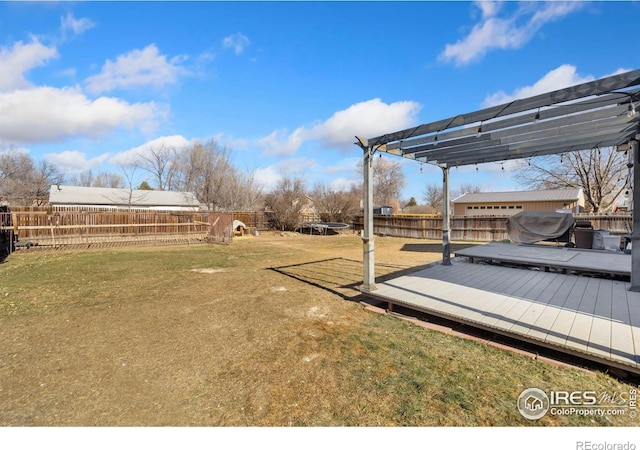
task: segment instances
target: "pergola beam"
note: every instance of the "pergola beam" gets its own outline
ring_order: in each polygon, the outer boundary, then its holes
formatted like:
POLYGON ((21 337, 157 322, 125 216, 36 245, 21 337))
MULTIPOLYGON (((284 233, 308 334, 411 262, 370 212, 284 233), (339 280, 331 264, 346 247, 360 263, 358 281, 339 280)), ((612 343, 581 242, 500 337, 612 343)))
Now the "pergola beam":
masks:
MULTIPOLYGON (((625 112, 628 105, 623 105, 631 98, 637 98, 640 102, 640 88, 623 93, 606 94, 598 97, 590 98, 581 101, 533 111, 506 118, 502 118, 492 121, 482 123, 483 130, 487 132, 535 123, 542 127, 555 126, 563 123, 556 121, 549 123, 549 119, 570 116, 566 122, 570 123, 578 117, 578 113, 583 114, 579 117, 585 117, 584 114, 594 110, 597 115, 603 115, 604 107, 623 104, 622 108, 617 110, 618 113, 625 112)), ((445 144, 448 140, 475 135, 477 128, 469 126, 460 129, 445 131, 438 131, 426 136, 393 142, 386 143, 387 151, 398 148, 407 149, 423 144, 427 144, 436 142, 445 144)))
POLYGON ((546 107, 587 97, 601 95, 640 84, 640 69, 604 78, 524 99, 517 100, 504 104, 434 122, 368 139, 369 145, 374 146, 407 139, 413 137, 438 131, 491 120, 501 117, 524 112, 529 110, 546 107))

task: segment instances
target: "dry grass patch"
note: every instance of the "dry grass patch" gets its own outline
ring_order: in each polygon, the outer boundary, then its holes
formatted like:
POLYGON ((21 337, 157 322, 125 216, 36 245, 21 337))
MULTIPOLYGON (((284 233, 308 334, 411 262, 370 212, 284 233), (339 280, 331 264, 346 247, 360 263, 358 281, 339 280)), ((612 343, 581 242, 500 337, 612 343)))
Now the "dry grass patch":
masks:
MULTIPOLYGON (((361 276, 362 245, 356 235, 325 236, 281 235, 276 233, 234 240, 233 245, 92 250, 77 252, 17 252, 0 265, 0 338, 3 343, 0 366, 0 424, 39 426, 61 425, 288 426, 402 426, 637 425, 627 418, 546 417, 536 422, 525 421, 516 410, 515 402, 523 388, 623 391, 631 386, 601 373, 592 378, 579 370, 557 368, 522 356, 407 324, 392 317, 372 314, 362 309, 357 286, 361 276)), ((384 238, 376 241, 380 276, 440 259, 439 252, 405 251, 411 240, 384 238)))

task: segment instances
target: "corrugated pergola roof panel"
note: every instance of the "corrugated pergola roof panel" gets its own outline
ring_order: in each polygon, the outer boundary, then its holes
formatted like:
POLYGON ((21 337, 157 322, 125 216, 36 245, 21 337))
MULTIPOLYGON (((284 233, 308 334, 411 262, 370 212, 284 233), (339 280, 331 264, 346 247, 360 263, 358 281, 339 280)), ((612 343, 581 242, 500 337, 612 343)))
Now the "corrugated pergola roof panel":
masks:
POLYGON ((640 69, 624 73, 544 94, 449 118, 369 139, 364 144, 376 150, 442 166, 456 166, 524 158, 625 144, 636 137, 640 120, 640 69))

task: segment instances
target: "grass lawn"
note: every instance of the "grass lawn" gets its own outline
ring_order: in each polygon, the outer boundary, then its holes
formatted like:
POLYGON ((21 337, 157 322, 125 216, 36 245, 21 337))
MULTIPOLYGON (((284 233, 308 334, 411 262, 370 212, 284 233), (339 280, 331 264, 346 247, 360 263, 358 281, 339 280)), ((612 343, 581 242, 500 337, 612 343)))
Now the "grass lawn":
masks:
MULTIPOLYGON (((521 417, 515 405, 524 388, 536 387, 546 391, 590 391, 625 394, 635 387, 603 373, 558 367, 517 354, 412 325, 389 315, 374 314, 363 309, 356 287, 362 278, 362 244, 357 235, 321 236, 269 233, 237 239, 229 246, 134 247, 71 251, 20 251, 11 255, 0 266, 0 426, 553 426, 637 426, 639 421, 626 416, 594 417, 548 415, 534 422, 521 417)), ((418 248, 422 241, 394 238, 377 238, 376 249, 379 276, 440 259, 438 242, 418 248)))

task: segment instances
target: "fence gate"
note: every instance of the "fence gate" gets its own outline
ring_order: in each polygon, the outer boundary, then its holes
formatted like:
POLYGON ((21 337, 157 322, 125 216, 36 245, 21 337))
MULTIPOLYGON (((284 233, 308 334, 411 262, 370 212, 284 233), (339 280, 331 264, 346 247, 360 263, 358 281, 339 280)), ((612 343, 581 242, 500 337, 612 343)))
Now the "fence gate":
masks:
POLYGON ((208 241, 213 243, 230 244, 232 240, 234 232, 233 227, 233 213, 219 213, 213 212, 209 214, 209 224, 208 241))

